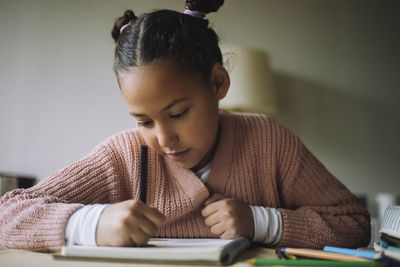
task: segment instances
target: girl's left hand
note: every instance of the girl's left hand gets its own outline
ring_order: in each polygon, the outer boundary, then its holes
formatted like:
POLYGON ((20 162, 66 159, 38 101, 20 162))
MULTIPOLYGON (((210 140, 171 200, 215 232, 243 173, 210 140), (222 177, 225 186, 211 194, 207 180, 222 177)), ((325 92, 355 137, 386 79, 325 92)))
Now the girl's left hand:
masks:
POLYGON ((252 240, 254 236, 254 223, 252 211, 249 205, 244 203, 239 200, 232 198, 228 198, 222 195, 215 193, 205 203, 205 208, 203 208, 201 212, 207 226, 210 227, 211 233, 223 239, 232 239, 240 236, 244 236, 252 240))

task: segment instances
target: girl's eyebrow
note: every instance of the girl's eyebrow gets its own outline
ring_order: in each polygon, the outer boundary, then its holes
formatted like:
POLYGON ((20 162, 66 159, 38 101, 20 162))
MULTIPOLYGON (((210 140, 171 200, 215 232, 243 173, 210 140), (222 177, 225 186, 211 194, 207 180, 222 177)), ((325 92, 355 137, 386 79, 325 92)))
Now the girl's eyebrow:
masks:
MULTIPOLYGON (((186 97, 182 98, 180 98, 173 101, 169 104, 160 110, 163 111, 167 110, 169 109, 175 105, 183 101, 185 101, 189 99, 186 97)), ((146 115, 144 114, 136 113, 132 111, 130 111, 129 114, 135 117, 145 117, 146 115)))

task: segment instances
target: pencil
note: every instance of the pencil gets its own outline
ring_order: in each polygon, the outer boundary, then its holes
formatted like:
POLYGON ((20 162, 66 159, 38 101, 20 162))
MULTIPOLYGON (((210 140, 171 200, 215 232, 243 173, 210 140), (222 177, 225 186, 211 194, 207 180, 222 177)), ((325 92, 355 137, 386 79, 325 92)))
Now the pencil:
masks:
POLYGON ((295 260, 289 260, 271 259, 255 258, 248 261, 250 264, 257 265, 264 265, 271 266, 275 265, 286 266, 373 266, 377 264, 375 261, 361 261, 357 262, 341 261, 319 260, 315 260, 311 259, 309 260, 305 259, 295 260))
POLYGON ((343 261, 367 261, 369 260, 360 257, 347 255, 344 255, 336 253, 327 252, 319 250, 309 249, 284 248, 280 250, 284 253, 292 254, 293 255, 302 256, 321 259, 325 259, 343 261))
POLYGON ((360 251, 355 249, 343 248, 339 247, 325 246, 323 250, 327 252, 339 253, 340 254, 348 255, 366 258, 376 260, 382 258, 382 254, 374 251, 360 251))
POLYGON ((140 172, 139 191, 139 200, 143 202, 144 203, 146 203, 147 182, 147 171, 148 163, 147 165, 148 155, 148 147, 146 146, 141 146, 140 149, 140 172))

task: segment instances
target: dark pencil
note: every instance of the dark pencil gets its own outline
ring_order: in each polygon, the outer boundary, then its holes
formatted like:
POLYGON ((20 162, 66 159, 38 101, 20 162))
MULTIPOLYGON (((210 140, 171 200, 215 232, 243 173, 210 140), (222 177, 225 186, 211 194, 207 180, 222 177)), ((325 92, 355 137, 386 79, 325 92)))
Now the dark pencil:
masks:
POLYGON ((148 151, 148 147, 146 146, 141 146, 140 151, 140 175, 139 194, 139 200, 143 202, 144 203, 146 203, 147 182, 147 169, 148 151))

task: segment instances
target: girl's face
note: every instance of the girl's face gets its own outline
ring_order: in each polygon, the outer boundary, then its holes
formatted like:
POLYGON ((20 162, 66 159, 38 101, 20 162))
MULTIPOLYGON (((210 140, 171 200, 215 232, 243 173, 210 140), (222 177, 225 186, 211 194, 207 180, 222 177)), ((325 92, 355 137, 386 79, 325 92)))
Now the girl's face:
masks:
POLYGON ((210 83, 206 84, 200 77, 178 68, 174 63, 165 62, 135 68, 119 75, 119 84, 123 95, 128 105, 129 113, 136 119, 141 134, 148 145, 159 153, 175 161, 179 166, 196 171, 204 166, 212 159, 217 140, 218 125, 219 121, 218 100, 225 96, 229 85, 229 76, 221 65, 215 64, 212 71, 210 83))

